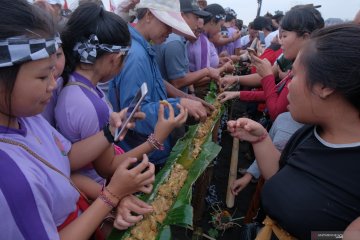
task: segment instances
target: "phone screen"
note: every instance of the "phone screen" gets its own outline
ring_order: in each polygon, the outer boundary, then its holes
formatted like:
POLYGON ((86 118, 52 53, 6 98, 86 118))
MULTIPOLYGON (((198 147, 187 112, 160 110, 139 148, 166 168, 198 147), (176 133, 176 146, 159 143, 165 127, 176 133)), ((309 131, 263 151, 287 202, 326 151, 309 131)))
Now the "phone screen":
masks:
POLYGON ((136 111, 138 111, 141 103, 148 91, 146 82, 145 84, 144 82, 141 87, 137 92, 135 96, 131 102, 130 103, 127 110, 126 117, 121 127, 116 130, 114 140, 117 141, 120 136, 124 131, 126 128, 126 126, 130 121, 133 117, 136 111))
POLYGON ((265 37, 264 32, 260 31, 259 32, 259 36, 260 42, 261 44, 265 44, 265 37))

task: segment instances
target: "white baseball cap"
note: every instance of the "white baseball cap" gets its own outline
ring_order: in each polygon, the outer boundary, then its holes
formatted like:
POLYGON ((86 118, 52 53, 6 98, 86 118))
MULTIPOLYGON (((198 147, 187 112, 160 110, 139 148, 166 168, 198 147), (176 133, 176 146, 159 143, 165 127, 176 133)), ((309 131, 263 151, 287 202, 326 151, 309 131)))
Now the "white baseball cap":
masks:
POLYGON ((180 32, 191 37, 196 38, 193 32, 181 15, 180 4, 179 0, 141 0, 136 6, 135 10, 141 8, 146 8, 150 10, 152 14, 162 22, 167 25, 180 32))

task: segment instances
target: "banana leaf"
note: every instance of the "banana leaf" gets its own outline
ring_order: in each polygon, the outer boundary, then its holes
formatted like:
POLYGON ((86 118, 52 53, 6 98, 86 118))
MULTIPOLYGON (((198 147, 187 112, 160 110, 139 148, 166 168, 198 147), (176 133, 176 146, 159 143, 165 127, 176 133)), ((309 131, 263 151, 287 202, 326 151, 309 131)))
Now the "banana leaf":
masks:
MULTIPOLYGON (((144 201, 149 203, 153 201, 157 195, 159 187, 162 185, 169 176, 174 165, 176 163, 182 164, 189 171, 187 178, 176 199, 173 205, 169 211, 163 223, 158 227, 159 231, 157 236, 157 240, 167 240, 171 239, 171 231, 169 225, 178 225, 183 226, 192 225, 193 211, 191 204, 192 190, 192 186, 197 179, 204 171, 212 160, 217 156, 221 149, 221 147, 211 141, 212 137, 212 129, 220 117, 223 111, 223 107, 214 120, 212 127, 207 136, 206 140, 202 146, 202 150, 197 158, 192 161, 189 159, 192 149, 192 142, 200 125, 191 126, 183 138, 181 138, 173 148, 167 161, 165 166, 163 168, 156 176, 152 193, 139 197, 144 201)), ((126 231, 113 230, 107 240, 117 240, 124 239, 130 235, 131 228, 126 231)), ((214 93, 214 88, 216 88, 216 83, 210 86, 212 90, 207 96, 206 102, 213 103, 216 99, 216 94, 214 93)))

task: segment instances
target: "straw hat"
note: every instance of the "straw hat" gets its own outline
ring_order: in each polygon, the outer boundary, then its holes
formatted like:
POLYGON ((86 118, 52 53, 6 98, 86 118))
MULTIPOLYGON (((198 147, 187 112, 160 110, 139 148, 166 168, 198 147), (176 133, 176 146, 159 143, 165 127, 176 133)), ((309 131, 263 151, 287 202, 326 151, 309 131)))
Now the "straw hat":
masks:
POLYGON ((186 35, 190 36, 195 38, 195 35, 181 15, 180 4, 179 0, 141 0, 136 6, 135 10, 141 8, 146 8, 150 10, 152 14, 162 22, 167 25, 186 35))

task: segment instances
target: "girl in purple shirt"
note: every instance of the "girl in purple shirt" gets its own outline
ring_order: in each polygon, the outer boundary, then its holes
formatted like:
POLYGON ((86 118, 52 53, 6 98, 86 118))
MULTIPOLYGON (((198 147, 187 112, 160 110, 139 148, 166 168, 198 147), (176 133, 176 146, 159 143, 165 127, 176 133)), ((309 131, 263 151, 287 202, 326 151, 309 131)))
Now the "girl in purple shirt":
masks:
MULTIPOLYGON (((65 84, 58 98, 57 104, 55 108, 55 115, 58 129, 63 135, 73 143, 80 141, 98 133, 104 126, 107 122, 112 109, 102 91, 97 87, 97 83, 108 81, 119 73, 126 55, 129 49, 130 41, 130 36, 127 25, 120 17, 112 13, 106 11, 101 7, 96 4, 83 4, 71 16, 62 34, 63 47, 66 58, 66 67, 63 75, 65 84)), ((76 181, 83 191, 87 188, 87 194, 92 198, 96 198, 101 188, 100 184, 104 181, 102 177, 97 174, 90 161, 81 163, 80 161, 73 170, 80 169, 79 173, 90 178, 99 184, 94 184, 92 189, 82 182, 76 181)), ((155 129, 154 135, 158 142, 162 143, 165 139, 175 127, 183 123, 186 118, 186 111, 180 106, 181 111, 179 115, 175 118, 173 122, 163 121, 163 118, 159 118, 158 125, 155 129)), ((155 148, 147 140, 141 145, 119 156, 119 159, 124 159, 128 157, 134 157, 140 159, 143 154, 151 152, 155 148)), ((115 149, 111 148, 107 150, 113 153, 115 149)))
MULTIPOLYGON (((0 214, 3 218, 0 227, 0 239, 89 239, 111 210, 118 207, 120 213, 134 210, 126 202, 131 202, 141 208, 137 212, 141 214, 150 212, 151 208, 131 195, 134 191, 150 192, 154 176, 154 167, 145 156, 142 162, 131 170, 129 166, 137 161, 132 157, 119 162, 113 154, 95 161, 98 171, 104 175, 113 175, 110 182, 88 208, 82 206, 85 201, 69 181, 70 171, 75 168, 77 163, 96 160, 107 149, 111 147, 111 140, 115 128, 120 126, 126 112, 112 113, 110 117, 110 124, 97 134, 73 144, 68 141, 49 124, 40 114, 49 102, 56 83, 53 76, 55 61, 55 53, 58 47, 52 22, 44 13, 32 6, 25 0, 2 0, 0 4, 0 63, 0 166, 0 214), (111 165, 114 161, 119 163, 111 165)), ((117 226, 121 228, 127 227, 118 222, 117 226)))

